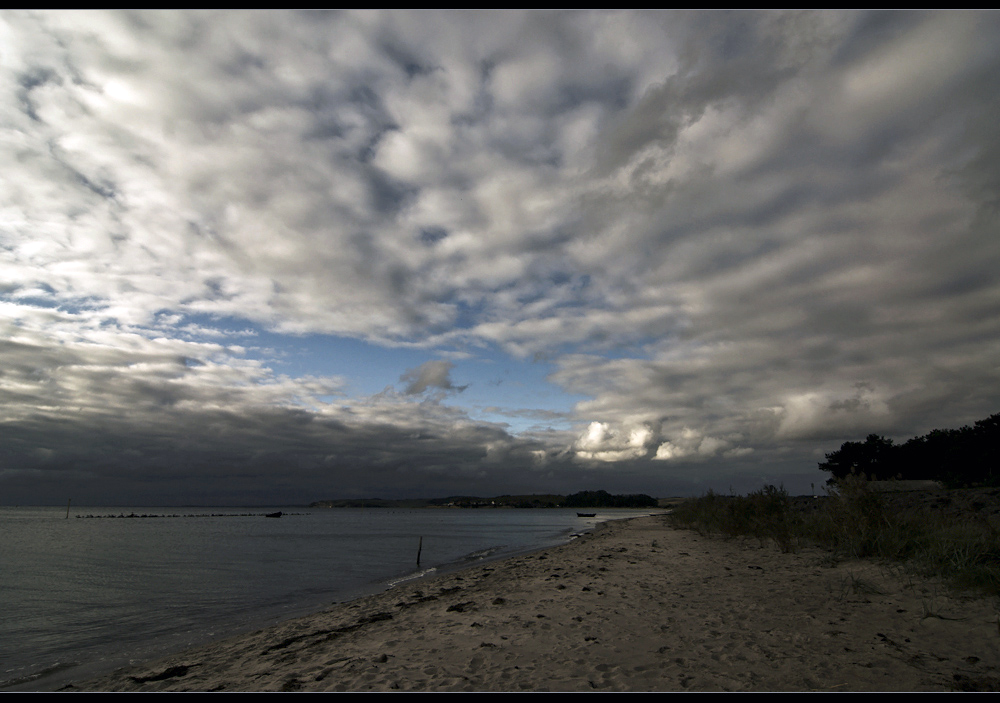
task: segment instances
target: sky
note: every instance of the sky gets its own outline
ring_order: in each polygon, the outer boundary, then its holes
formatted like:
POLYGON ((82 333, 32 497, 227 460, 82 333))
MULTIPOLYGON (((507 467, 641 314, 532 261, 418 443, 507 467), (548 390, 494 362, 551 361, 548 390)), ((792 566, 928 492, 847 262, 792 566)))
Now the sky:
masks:
POLYGON ((993 12, 4 12, 0 18, 0 504, 288 504, 329 498, 564 493, 595 489, 660 496, 752 490, 769 482, 805 494, 828 478, 816 465, 844 442, 875 433, 902 441, 937 428, 961 427, 1000 411, 1000 14, 993 12))

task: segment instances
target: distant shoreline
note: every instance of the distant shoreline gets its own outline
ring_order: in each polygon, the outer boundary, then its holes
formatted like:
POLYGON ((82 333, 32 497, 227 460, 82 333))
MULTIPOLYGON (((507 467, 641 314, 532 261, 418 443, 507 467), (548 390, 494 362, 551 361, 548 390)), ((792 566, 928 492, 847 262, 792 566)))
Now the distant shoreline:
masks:
POLYGON ((504 495, 492 497, 466 496, 461 495, 426 499, 398 499, 364 498, 334 499, 317 501, 309 504, 309 508, 333 508, 337 507, 368 508, 388 507, 395 508, 487 508, 596 508, 600 509, 621 508, 636 509, 666 507, 682 499, 678 498, 657 499, 645 494, 613 494, 601 490, 581 492, 567 495, 556 494, 504 495))

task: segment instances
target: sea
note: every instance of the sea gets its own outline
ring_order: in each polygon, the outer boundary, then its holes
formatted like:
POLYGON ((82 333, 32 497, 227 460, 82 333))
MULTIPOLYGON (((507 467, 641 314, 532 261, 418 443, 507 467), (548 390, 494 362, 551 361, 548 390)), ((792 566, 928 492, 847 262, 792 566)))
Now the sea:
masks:
POLYGON ((223 637, 246 632, 426 576, 568 542, 602 521, 650 514, 650 510, 605 510, 587 518, 570 509, 225 508, 110 508, 0 507, 0 690, 50 690, 223 637), (280 510, 280 519, 265 517, 280 510))

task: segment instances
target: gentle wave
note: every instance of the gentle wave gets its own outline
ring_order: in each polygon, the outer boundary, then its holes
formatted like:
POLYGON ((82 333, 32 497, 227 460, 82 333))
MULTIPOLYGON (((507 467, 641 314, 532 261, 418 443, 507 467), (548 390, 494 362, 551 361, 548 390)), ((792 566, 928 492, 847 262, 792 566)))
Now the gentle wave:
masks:
POLYGON ((476 561, 486 559, 507 548, 507 545, 499 545, 472 552, 464 558, 464 561, 476 561))
POLYGON ((392 588, 402 583, 404 583, 422 578, 437 572, 437 568, 432 567, 430 568, 421 570, 408 575, 387 581, 388 588, 392 588))

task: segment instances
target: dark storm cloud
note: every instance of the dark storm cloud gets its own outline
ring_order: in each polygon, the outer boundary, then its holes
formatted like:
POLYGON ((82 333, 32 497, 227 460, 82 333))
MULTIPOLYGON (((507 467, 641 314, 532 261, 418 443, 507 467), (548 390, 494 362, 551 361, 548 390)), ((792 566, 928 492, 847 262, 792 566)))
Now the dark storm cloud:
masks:
MULTIPOLYGON (((100 325, 80 339, 85 324, 74 316, 36 309, 28 316, 21 307, 21 319, 4 327, 1 401, 5 412, 4 465, 0 470, 6 500, 45 500, 46 492, 71 493, 78 502, 189 502, 202 495, 227 502, 306 502, 320 495, 371 495, 370 491, 419 494, 421 487, 474 486, 496 480, 487 475, 503 461, 504 471, 530 478, 536 471, 540 441, 510 436, 501 426, 471 421, 464 412, 425 397, 419 403, 390 391, 370 399, 356 398, 346 407, 336 379, 279 377, 241 356, 240 348, 165 339, 100 325)), ((429 362, 413 372, 413 383, 429 388, 456 390, 449 379, 450 362, 429 362)))
MULTIPOLYGON (((304 446, 300 466, 319 467, 339 446, 355 465, 413 467, 412 476, 491 476, 501 456, 535 479, 564 469, 665 482, 676 476, 764 475, 766 466, 814 466, 817 451, 875 430, 903 438, 997 412, 1000 293, 997 227, 1000 19, 995 13, 616 13, 274 13, 137 12, 0 14, 3 193, 0 264, 6 330, 0 409, 19 446, 9 471, 98 464, 117 440, 140 454, 129 415, 159 412, 156 456, 170 457, 170 438, 197 437, 205 423, 223 426, 223 455, 263 468, 273 455, 255 435, 288 435, 282 451, 304 446), (447 361, 434 361, 404 374, 405 394, 325 402, 341 388, 340 379, 285 379, 223 338, 201 344, 183 328, 189 315, 241 319, 275 333, 338 335, 443 354, 498 348, 515 357, 551 359, 554 382, 589 399, 576 406, 576 435, 512 436, 442 403, 459 401, 447 361), (107 444, 71 446, 57 438, 92 436, 107 444)), ((211 467, 195 457, 209 445, 196 439, 183 464, 211 467)))
POLYGON ((394 425, 353 421, 349 424, 301 409, 193 409, 182 414, 167 411, 153 418, 104 417, 93 423, 59 422, 52 418, 32 418, 20 423, 8 437, 6 460, 20 468, 4 476, 6 496, 14 500, 52 490, 81 502, 189 502, 199 495, 229 502, 306 502, 324 496, 360 496, 378 494, 419 494, 426 490, 448 491, 460 485, 466 490, 491 480, 488 469, 498 466, 490 457, 502 449, 506 463, 517 473, 531 473, 534 444, 482 426, 459 429, 438 423, 394 425), (34 479, 30 490, 18 480, 27 474, 34 479))

